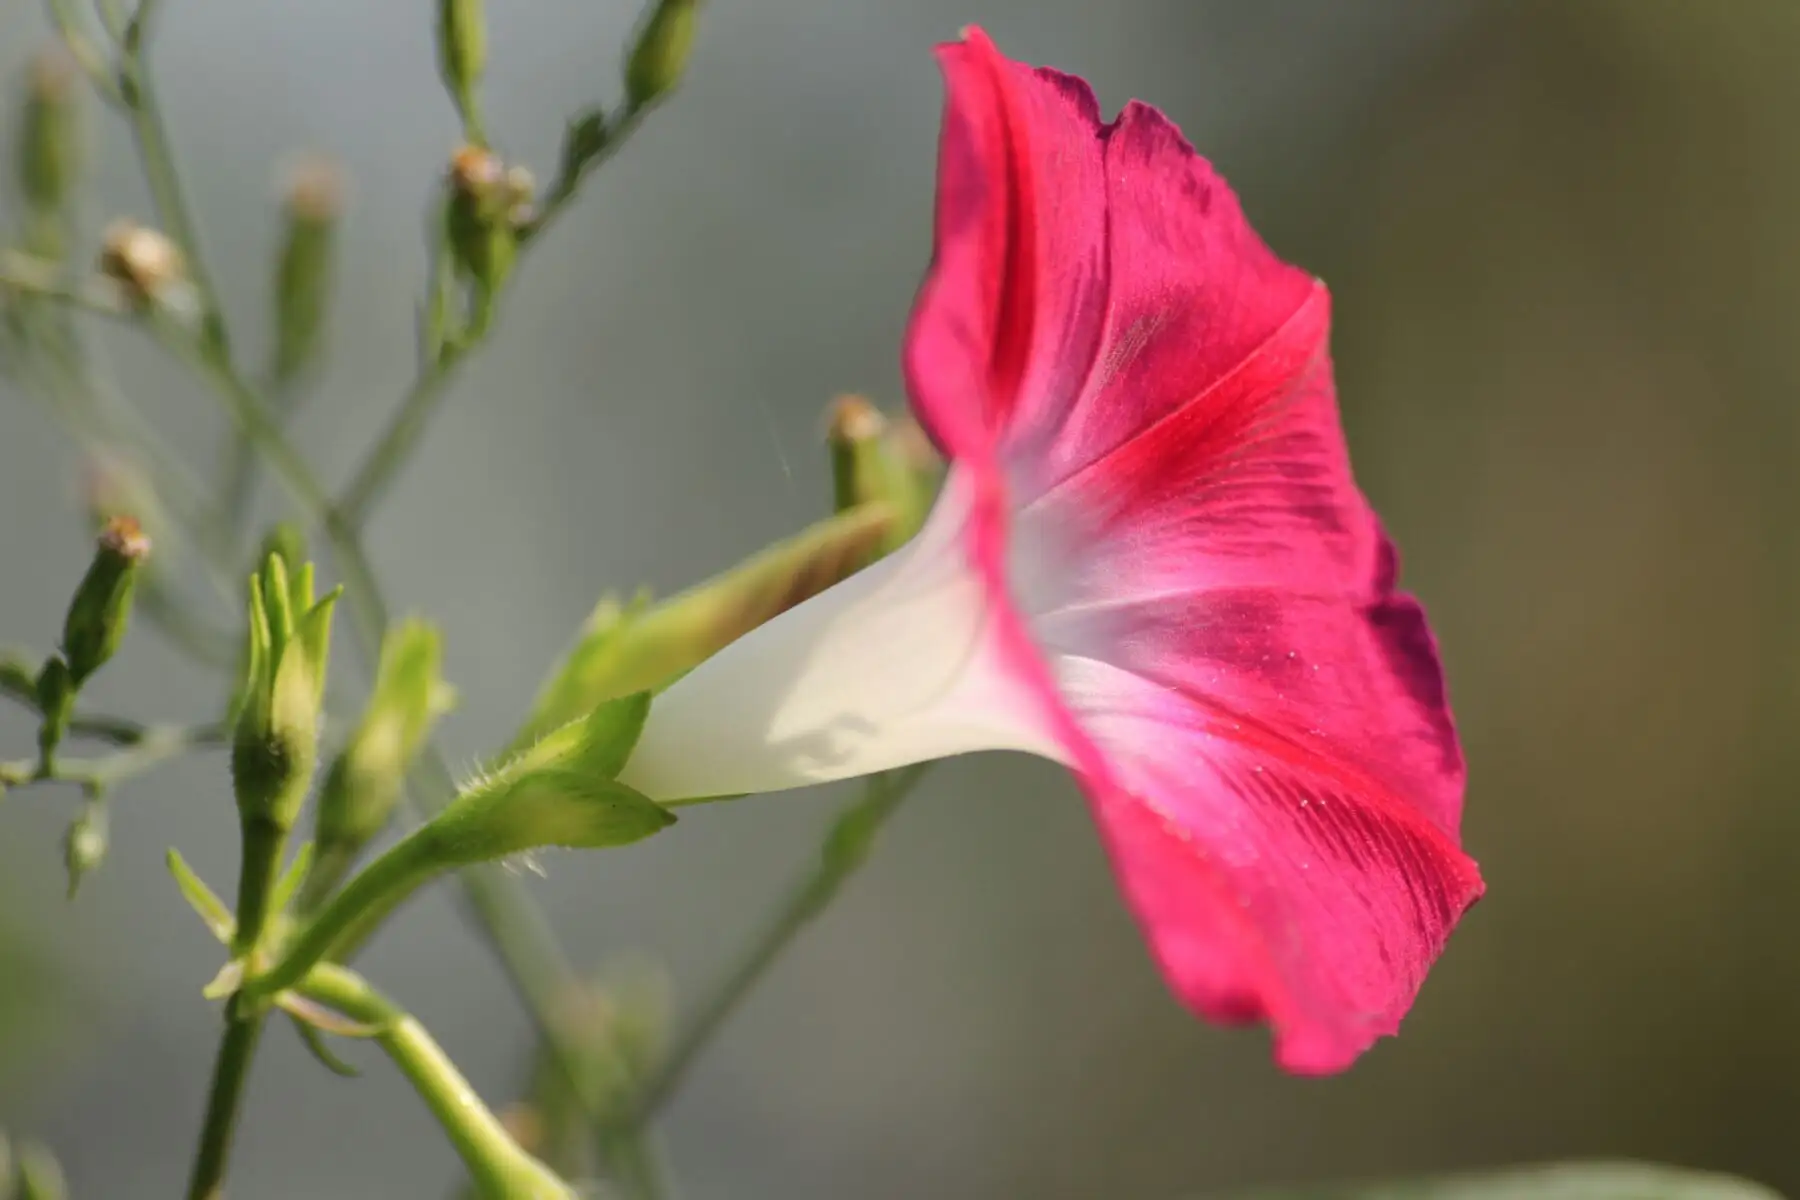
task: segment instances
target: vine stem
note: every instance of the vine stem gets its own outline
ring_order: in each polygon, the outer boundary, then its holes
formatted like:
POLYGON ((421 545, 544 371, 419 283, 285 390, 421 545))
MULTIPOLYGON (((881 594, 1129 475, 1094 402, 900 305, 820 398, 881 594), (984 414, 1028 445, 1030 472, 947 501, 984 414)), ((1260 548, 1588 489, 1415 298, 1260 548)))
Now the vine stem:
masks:
POLYGON ((205 1116, 188 1189, 188 1200, 221 1200, 229 1154, 249 1070, 263 1026, 263 1016, 239 1012, 236 1003, 227 1002, 225 1028, 216 1057, 205 1116))
POLYGON ((371 1036, 393 1060, 444 1128, 482 1194, 500 1200, 575 1200, 577 1193, 544 1164, 523 1150, 509 1134, 421 1023, 356 975, 340 967, 325 965, 312 969, 298 990, 308 999, 327 1006, 369 1027, 371 1036))

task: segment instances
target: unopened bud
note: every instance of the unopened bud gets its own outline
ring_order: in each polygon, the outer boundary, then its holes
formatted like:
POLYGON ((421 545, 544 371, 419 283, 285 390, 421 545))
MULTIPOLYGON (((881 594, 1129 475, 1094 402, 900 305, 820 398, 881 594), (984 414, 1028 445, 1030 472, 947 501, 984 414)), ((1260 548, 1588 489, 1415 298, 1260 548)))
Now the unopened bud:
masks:
POLYGON ((512 744, 516 747, 614 697, 644 690, 657 690, 746 633, 853 574, 889 534, 895 518, 891 506, 871 503, 833 516, 765 550, 724 573, 652 606, 642 600, 628 607, 603 598, 581 632, 576 643, 542 686, 527 722, 512 744))
POLYGON ((271 372, 278 383, 291 383, 315 360, 321 346, 334 273, 336 232, 342 211, 345 186, 342 173, 334 163, 322 158, 308 158, 293 168, 287 183, 285 199, 285 226, 275 280, 276 341, 271 372))
POLYGON ((654 6, 640 27, 628 57, 625 70, 627 102, 632 109, 641 109, 661 99, 679 83, 688 61, 697 23, 698 0, 654 0, 654 6))
POLYGON ((838 396, 829 411, 827 435, 832 460, 835 509, 840 513, 861 505, 884 504, 894 517, 871 553, 869 561, 896 550, 917 532, 929 507, 931 492, 916 472, 916 453, 908 439, 923 436, 911 422, 890 423, 872 403, 859 395, 838 396))
POLYGON ((885 498, 887 469, 882 438, 887 429, 887 421, 870 401, 859 395, 848 394, 837 397, 830 410, 826 434, 832 461, 834 511, 840 511, 885 498))
POLYGON ((22 107, 17 147, 17 168, 20 190, 35 227, 32 238, 34 252, 61 256, 63 217, 80 172, 82 148, 78 100, 79 66, 67 51, 59 47, 42 51, 30 63, 25 101, 22 107))
POLYGON ((318 724, 329 654, 330 626, 337 590, 314 602, 311 564, 291 576, 279 556, 271 555, 258 575, 251 579, 245 664, 233 737, 232 766, 236 800, 245 823, 258 822, 286 832, 297 818, 316 766, 318 724))
POLYGON ((441 75, 466 129, 472 134, 478 134, 480 123, 476 92, 487 61, 485 19, 481 0, 438 0, 438 50, 441 75))
POLYGON ((339 882, 362 848, 385 828, 400 798, 404 779, 434 722, 452 707, 456 694, 441 678, 441 635, 433 626, 411 619, 392 628, 383 640, 376 679, 367 708, 348 742, 329 767, 320 791, 314 836, 315 855, 301 906, 308 909, 339 882))
POLYGON ((132 299, 139 304, 150 303, 175 306, 190 286, 185 261, 180 251, 170 239, 161 233, 129 221, 120 220, 109 225, 103 235, 99 267, 101 272, 121 284, 132 299))
POLYGON ((516 255, 518 214, 529 210, 532 182, 529 172, 509 171, 497 156, 480 147, 471 145, 462 147, 452 158, 446 219, 448 237, 459 267, 489 293, 497 291, 511 270, 516 255))
POLYGON ((103 862, 109 845, 107 808, 101 798, 93 796, 71 823, 64 835, 64 856, 68 885, 68 899, 73 900, 84 877, 103 862))
POLYGON ((151 546, 138 521, 130 515, 118 515, 107 521, 97 539, 95 555, 68 609, 63 634, 63 651, 74 688, 79 689, 87 679, 112 657, 124 637, 133 594, 140 568, 150 555, 151 546))

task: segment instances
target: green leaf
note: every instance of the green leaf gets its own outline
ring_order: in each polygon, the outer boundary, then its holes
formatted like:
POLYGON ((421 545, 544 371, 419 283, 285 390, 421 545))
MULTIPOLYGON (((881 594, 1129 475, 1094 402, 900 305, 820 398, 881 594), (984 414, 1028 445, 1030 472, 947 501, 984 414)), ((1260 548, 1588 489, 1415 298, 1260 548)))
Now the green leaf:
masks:
POLYGON ((1405 1181, 1353 1184, 1329 1184, 1242 1193, 1236 1200, 1781 1200, 1777 1193, 1761 1185, 1732 1177, 1657 1165, 1622 1162, 1599 1162, 1544 1165, 1405 1181))
POLYGON ((198 876, 175 849, 171 848, 166 855, 167 866, 184 898, 219 941, 229 943, 235 933, 235 919, 227 906, 198 876))

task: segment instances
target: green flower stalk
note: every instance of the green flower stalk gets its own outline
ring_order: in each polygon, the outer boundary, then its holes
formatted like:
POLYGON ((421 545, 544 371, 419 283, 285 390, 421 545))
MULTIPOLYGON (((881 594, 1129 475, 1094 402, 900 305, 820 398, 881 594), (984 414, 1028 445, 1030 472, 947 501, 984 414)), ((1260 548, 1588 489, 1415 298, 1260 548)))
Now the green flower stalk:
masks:
POLYGON ((649 695, 640 693, 599 707, 585 718, 555 730, 490 773, 467 783, 447 806, 384 853, 333 895, 292 939, 279 963, 246 983, 245 996, 254 1003, 297 984, 316 963, 351 953, 392 911, 425 884, 453 870, 551 847, 590 849, 627 844, 655 834, 677 820, 672 813, 614 780, 635 744, 649 710, 649 695))
POLYGON ((277 389, 292 386, 317 360, 323 346, 326 317, 335 272, 337 231, 343 207, 344 185, 342 173, 329 159, 309 158, 297 165, 290 175, 284 199, 284 227, 276 271, 274 304, 276 337, 270 370, 272 380, 277 389))
POLYGON ((340 882, 364 847, 386 827, 401 796, 404 779, 435 721, 453 706, 456 692, 441 679, 441 636, 436 628, 424 622, 410 619, 392 628, 383 640, 373 693, 349 741, 328 768, 321 790, 315 825, 315 857, 302 894, 300 909, 311 911, 340 882))
POLYGON ((546 1165, 531 1155, 484 1103, 422 1024, 356 975, 339 967, 324 965, 311 972, 298 990, 309 1000, 328 1007, 363 1025, 412 1085, 443 1128, 464 1163, 479 1195, 494 1200, 575 1200, 578 1193, 546 1165))
POLYGON ((234 951, 241 957, 259 945, 269 914, 269 902, 285 841, 296 823, 316 767, 318 724, 326 677, 332 614, 339 592, 314 600, 313 569, 308 563, 292 579, 279 555, 271 555, 258 575, 251 578, 245 668, 233 734, 232 771, 244 847, 234 951))
POLYGON ((632 110, 642 109, 660 100, 676 87, 685 71, 698 22, 699 0, 657 0, 639 29, 626 61, 625 76, 627 103, 632 110))

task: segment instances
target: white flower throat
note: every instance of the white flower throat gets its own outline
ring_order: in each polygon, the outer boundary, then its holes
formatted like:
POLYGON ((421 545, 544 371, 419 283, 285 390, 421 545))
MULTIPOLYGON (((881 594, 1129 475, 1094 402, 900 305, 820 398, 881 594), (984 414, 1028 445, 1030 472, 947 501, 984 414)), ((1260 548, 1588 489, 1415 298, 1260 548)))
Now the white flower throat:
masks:
POLYGON ((1011 749, 1067 760, 1031 687, 1003 662, 995 641, 989 592, 969 560, 966 529, 971 505, 967 481, 954 469, 921 534, 893 554, 756 629, 692 671, 655 700, 644 732, 619 780, 652 798, 665 801, 769 791, 837 780, 976 750, 1011 749))

